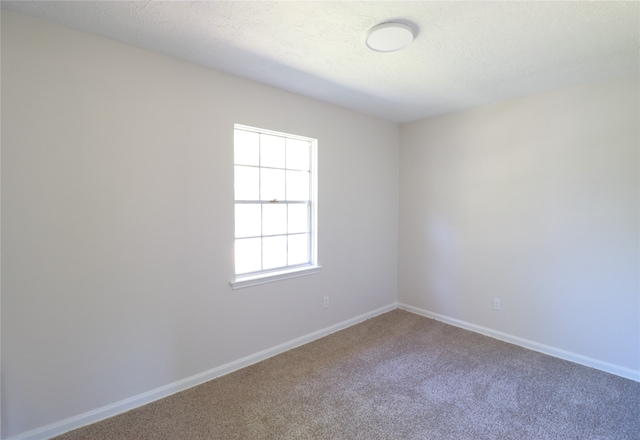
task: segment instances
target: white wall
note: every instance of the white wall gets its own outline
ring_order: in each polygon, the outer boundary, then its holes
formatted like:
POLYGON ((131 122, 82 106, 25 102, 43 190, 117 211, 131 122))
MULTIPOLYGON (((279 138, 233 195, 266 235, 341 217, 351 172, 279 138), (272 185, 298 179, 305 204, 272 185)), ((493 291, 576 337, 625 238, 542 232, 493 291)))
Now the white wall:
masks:
POLYGON ((571 88, 401 126, 399 302, 472 328, 482 328, 562 354, 640 381, 639 188, 639 98, 638 77, 571 88), (492 310, 492 297, 502 298, 502 311, 492 310))
POLYGON ((3 10, 2 25, 2 437, 13 437, 191 376, 394 303, 397 298, 397 264, 399 127, 393 124, 149 52, 3 10), (324 269, 320 274, 234 291, 227 284, 233 276, 233 204, 232 139, 235 122, 319 139, 319 260, 324 269), (322 309, 322 296, 331 297, 331 307, 322 309))

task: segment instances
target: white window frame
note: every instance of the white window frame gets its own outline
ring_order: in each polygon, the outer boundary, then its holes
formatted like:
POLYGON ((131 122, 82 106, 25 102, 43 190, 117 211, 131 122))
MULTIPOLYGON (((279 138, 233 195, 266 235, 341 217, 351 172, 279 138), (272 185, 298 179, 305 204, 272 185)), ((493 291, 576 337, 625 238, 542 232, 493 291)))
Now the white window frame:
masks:
MULTIPOLYGON (((299 265, 259 271, 246 274, 235 274, 235 278, 230 282, 231 288, 236 289, 292 278, 314 274, 320 272, 321 267, 318 263, 318 227, 317 216, 318 212, 317 191, 318 174, 317 169, 317 139, 238 124, 234 124, 234 139, 236 130, 252 131, 260 134, 273 135, 293 139, 309 141, 310 145, 310 169, 309 232, 309 263, 299 265)), ((270 203, 263 200, 247 201, 236 200, 234 194, 234 208, 237 204, 248 203, 270 203)), ((234 224, 234 248, 236 243, 235 232, 235 221, 234 224)), ((234 273, 235 271, 235 251, 234 253, 234 273)), ((236 164, 234 158, 234 171, 236 164)), ((275 203, 288 203, 285 201, 275 203)), ((258 168, 262 168, 259 164, 258 168)))

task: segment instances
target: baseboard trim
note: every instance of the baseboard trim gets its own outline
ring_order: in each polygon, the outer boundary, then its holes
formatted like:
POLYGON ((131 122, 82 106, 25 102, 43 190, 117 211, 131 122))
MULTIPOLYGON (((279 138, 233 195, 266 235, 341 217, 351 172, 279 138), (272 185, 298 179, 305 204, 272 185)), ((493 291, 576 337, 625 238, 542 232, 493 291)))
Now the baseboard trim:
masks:
POLYGON ((193 387, 208 381, 256 363, 349 327, 374 317, 398 308, 397 302, 388 305, 292 340, 264 350, 237 360, 184 379, 82 414, 8 438, 7 440, 45 440, 75 429, 91 424, 128 411, 193 387))
POLYGON ((535 351, 589 367, 593 368, 632 380, 640 382, 640 371, 627 368, 605 362, 578 354, 535 342, 515 336, 491 329, 436 313, 401 303, 399 303, 398 308, 461 328, 485 335, 502 341, 510 343, 535 351))

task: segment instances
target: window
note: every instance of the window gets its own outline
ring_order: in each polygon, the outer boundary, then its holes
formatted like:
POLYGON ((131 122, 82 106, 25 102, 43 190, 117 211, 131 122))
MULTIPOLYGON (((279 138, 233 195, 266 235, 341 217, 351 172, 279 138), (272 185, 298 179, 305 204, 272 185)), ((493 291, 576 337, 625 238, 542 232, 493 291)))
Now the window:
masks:
POLYGON ((236 280, 230 284, 236 288, 318 272, 317 253, 316 202, 315 198, 317 178, 315 168, 316 140, 298 136, 238 125, 234 126, 234 181, 235 203, 235 266, 236 280))

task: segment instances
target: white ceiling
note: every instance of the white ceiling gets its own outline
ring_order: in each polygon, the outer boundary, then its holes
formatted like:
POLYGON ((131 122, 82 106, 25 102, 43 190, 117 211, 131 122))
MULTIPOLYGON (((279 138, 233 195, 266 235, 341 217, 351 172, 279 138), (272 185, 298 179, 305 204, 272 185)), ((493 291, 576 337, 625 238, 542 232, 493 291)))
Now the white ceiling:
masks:
POLYGON ((3 7, 203 65, 218 70, 396 122, 405 122, 578 84, 639 73, 639 54, 640 2, 472 1, 468 2, 404 1, 115 1, 35 1, 15 2, 1 1, 3 7), (366 33, 373 25, 397 19, 410 25, 418 32, 414 42, 402 51, 390 53, 368 51, 364 43, 366 33))

